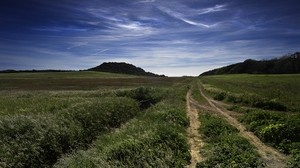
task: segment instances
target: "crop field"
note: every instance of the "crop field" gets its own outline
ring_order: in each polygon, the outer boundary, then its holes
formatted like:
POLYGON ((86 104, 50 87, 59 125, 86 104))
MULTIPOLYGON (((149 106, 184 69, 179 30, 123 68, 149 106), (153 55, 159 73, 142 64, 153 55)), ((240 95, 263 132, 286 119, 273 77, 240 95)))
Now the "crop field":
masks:
POLYGON ((227 110, 233 111, 238 113, 235 117, 246 126, 247 130, 254 132, 255 135, 265 143, 275 148, 279 151, 290 156, 288 165, 291 167, 300 167, 300 85, 300 75, 219 75, 217 76, 213 76, 201 77, 200 81, 203 83, 203 88, 210 96, 216 100, 225 102, 227 110))

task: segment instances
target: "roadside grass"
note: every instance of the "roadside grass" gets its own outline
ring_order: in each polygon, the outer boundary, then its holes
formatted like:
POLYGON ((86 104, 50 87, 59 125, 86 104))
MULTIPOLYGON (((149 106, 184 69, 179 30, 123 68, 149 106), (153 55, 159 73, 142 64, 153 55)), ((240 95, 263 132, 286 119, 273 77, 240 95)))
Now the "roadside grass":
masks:
MULTIPOLYGON (((61 158, 60 160, 54 167, 123 167, 183 167, 189 163, 190 157, 189 148, 186 137, 186 129, 189 124, 185 109, 185 97, 188 87, 186 86, 178 86, 171 88, 159 89, 152 95, 159 95, 153 97, 159 97, 162 99, 157 104, 153 105, 138 116, 113 132, 98 137, 91 147, 87 150, 78 151, 61 158)), ((116 94, 120 96, 138 97, 136 93, 142 93, 143 96, 148 97, 144 89, 140 89, 135 92, 130 92, 126 91, 121 93, 117 92, 116 94)))
POLYGON ((204 105, 208 105, 208 102, 206 100, 201 94, 199 90, 199 87, 201 87, 199 82, 201 82, 197 79, 194 79, 191 84, 191 88, 192 94, 193 99, 200 103, 200 104, 204 105))
POLYGON ((271 145, 287 155, 290 155, 289 163, 289 167, 300 167, 300 114, 300 90, 298 89, 300 86, 300 75, 296 74, 292 75, 249 75, 244 74, 240 75, 229 75, 209 76, 201 78, 201 80, 204 84, 206 92, 210 94, 215 100, 223 100, 232 104, 227 109, 242 113, 239 119, 249 130, 254 132, 262 141, 271 145))
POLYGON ((300 114, 286 114, 275 112, 270 111, 266 111, 251 109, 241 117, 240 121, 244 123, 249 130, 254 132, 257 136, 265 142, 275 147, 284 153, 290 155, 289 164, 290 167, 300 167, 300 114))
POLYGON ((205 158, 205 160, 197 164, 197 168, 214 167, 264 167, 263 163, 260 158, 257 152, 254 148, 246 139, 242 137, 238 134, 238 130, 232 126, 223 119, 214 114, 202 110, 199 114, 199 119, 201 123, 201 127, 199 129, 199 133, 203 135, 204 140, 205 144, 203 149, 202 149, 201 153, 205 158))
POLYGON ((240 74, 237 75, 226 75, 206 76, 200 78, 203 83, 218 89, 222 92, 217 96, 221 100, 225 95, 230 102, 230 97, 233 96, 233 100, 239 102, 241 97, 245 96, 255 100, 257 98, 263 102, 262 104, 257 104, 258 108, 264 107, 264 102, 266 106, 272 106, 273 102, 276 107, 276 102, 279 105, 284 105, 288 111, 300 112, 300 88, 300 74, 278 75, 258 75, 240 74), (226 95, 227 92, 230 95, 226 95), (237 98, 234 98, 238 94, 237 98))
POLYGON ((215 100, 221 101, 225 101, 236 104, 240 104, 253 107, 255 108, 259 108, 268 110, 287 111, 287 107, 283 104, 273 99, 271 100, 259 96, 259 95, 252 93, 234 93, 217 88, 213 87, 209 84, 205 84, 204 87, 205 91, 209 93, 215 100))

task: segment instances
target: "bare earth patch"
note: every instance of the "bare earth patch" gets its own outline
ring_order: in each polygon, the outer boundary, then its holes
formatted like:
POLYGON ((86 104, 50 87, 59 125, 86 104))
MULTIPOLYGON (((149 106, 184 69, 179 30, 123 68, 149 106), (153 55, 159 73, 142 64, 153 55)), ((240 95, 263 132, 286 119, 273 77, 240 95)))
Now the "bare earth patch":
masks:
POLYGON ((188 141, 190 146, 191 160, 191 164, 186 167, 189 168, 195 168, 197 163, 203 160, 199 152, 201 147, 203 146, 203 142, 199 133, 198 130, 200 126, 200 123, 198 119, 198 112, 196 107, 195 107, 192 102, 195 100, 192 100, 191 95, 191 91, 189 91, 186 96, 186 100, 187 104, 186 103, 187 111, 187 115, 189 119, 190 125, 188 129, 187 128, 188 137, 188 141))

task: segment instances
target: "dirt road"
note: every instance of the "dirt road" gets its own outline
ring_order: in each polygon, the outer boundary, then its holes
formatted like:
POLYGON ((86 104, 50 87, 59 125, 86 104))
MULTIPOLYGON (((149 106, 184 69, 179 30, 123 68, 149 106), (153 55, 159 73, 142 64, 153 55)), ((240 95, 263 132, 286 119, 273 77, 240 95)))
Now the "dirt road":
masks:
POLYGON ((189 168, 195 168, 197 163, 203 160, 199 152, 200 148, 203 146, 203 142, 199 133, 198 130, 200 126, 200 123, 198 119, 198 113, 197 109, 193 106, 191 102, 192 102, 191 95, 191 91, 189 91, 186 96, 186 103, 187 111, 187 115, 189 119, 190 125, 188 129, 187 128, 188 136, 188 141, 190 146, 191 160, 191 164, 186 167, 189 168))
POLYGON ((201 86, 199 86, 199 90, 201 94, 208 102, 211 107, 215 109, 214 111, 215 111, 222 115, 228 122, 239 130, 240 134, 244 137, 252 144, 256 147, 258 152, 262 158, 265 163, 266 167, 275 168, 282 168, 286 167, 286 156, 282 154, 275 149, 271 147, 266 145, 252 132, 247 131, 245 127, 236 119, 230 116, 228 111, 223 108, 220 107, 222 107, 222 103, 213 100, 209 97, 205 95, 203 91, 201 86))

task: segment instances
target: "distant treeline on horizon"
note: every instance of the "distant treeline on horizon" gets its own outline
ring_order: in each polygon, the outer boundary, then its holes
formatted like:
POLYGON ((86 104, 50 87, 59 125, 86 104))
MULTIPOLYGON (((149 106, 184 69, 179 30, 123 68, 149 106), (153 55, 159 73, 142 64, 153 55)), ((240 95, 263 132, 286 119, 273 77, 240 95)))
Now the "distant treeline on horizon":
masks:
POLYGON ((269 60, 263 60, 259 61, 250 59, 245 60, 244 62, 238 63, 223 67, 208 71, 201 74, 200 76, 211 75, 232 74, 239 74, 243 73, 250 74, 291 74, 300 73, 300 52, 297 52, 293 54, 290 54, 277 58, 269 60))

